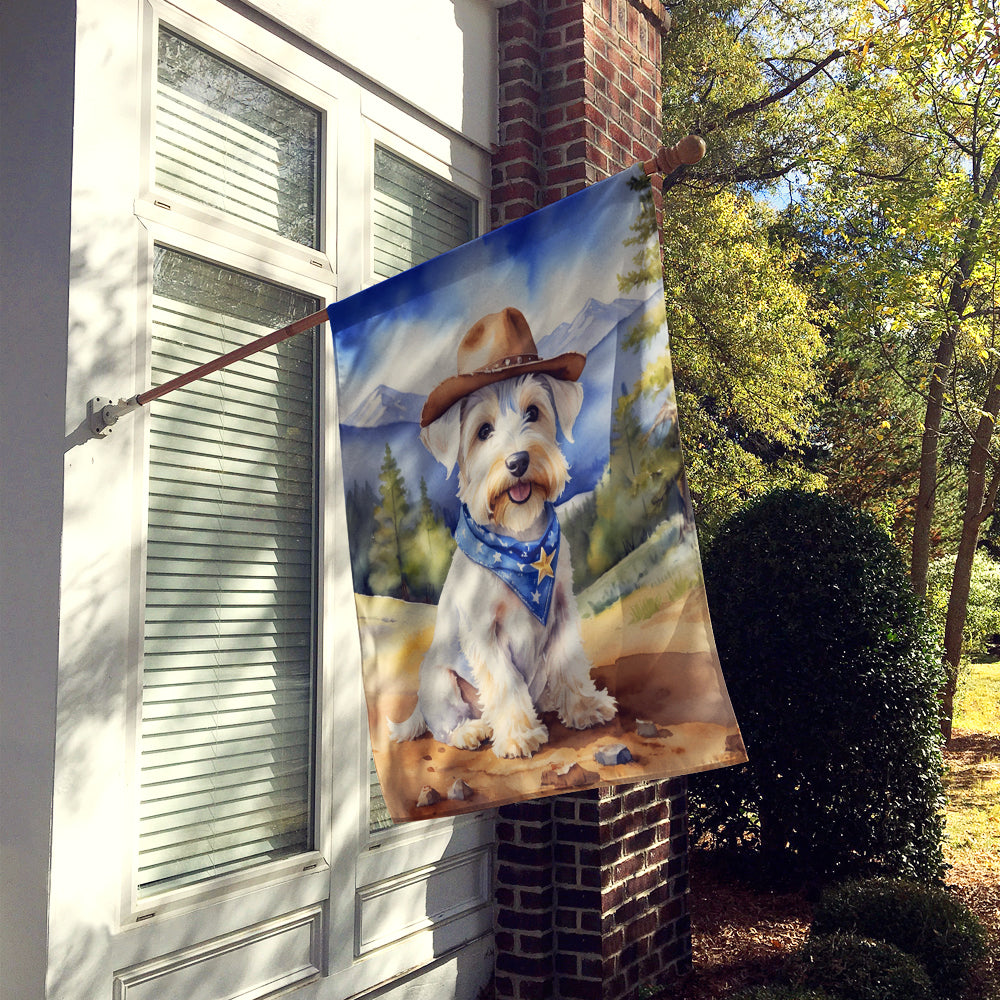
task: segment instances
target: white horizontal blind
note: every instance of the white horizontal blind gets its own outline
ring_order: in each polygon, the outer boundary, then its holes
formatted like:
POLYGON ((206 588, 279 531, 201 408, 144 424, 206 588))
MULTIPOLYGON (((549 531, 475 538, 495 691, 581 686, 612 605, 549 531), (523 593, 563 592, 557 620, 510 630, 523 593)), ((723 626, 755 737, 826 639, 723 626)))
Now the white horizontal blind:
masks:
POLYGON ((223 212, 235 219, 310 247, 317 247, 317 181, 320 117, 317 111, 161 26, 159 33, 159 55, 155 115, 155 183, 160 190, 174 192, 223 212))
MULTIPOLYGON (((314 686, 315 433, 314 336, 307 332, 174 392, 150 405, 150 462, 144 654, 142 678, 141 793, 138 862, 140 894, 176 887, 310 849, 314 686)), ((158 246, 154 266, 152 384, 158 384, 318 308, 312 297, 158 246)))
MULTIPOLYGON (((376 145, 373 216, 374 272, 380 279, 390 277, 471 240, 478 236, 478 207, 476 199, 457 188, 385 149, 376 145)), ((385 804, 373 759, 369 760, 369 815, 370 831, 375 832, 390 826, 392 822, 385 804)))
POLYGON ((374 271, 379 278, 387 278, 454 248, 477 237, 477 201, 456 187, 417 167, 382 147, 375 146, 375 163, 373 223, 374 241, 374 271))

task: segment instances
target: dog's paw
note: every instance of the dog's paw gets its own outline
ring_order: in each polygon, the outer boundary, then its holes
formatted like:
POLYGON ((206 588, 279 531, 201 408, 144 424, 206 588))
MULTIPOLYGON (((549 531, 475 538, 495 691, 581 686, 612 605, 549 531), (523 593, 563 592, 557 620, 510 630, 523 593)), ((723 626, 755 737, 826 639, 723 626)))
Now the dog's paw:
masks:
POLYGON ((500 734, 494 729, 493 751, 498 758, 510 758, 529 757, 541 747, 548 739, 548 730, 546 726, 536 719, 534 725, 519 727, 509 727, 505 733, 500 734))
POLYGON ((456 727, 448 737, 449 744, 457 748, 471 750, 478 749, 481 744, 492 737, 492 732, 488 724, 481 719, 470 719, 456 727))
POLYGON ((610 721, 615 715, 617 711, 617 704, 615 699, 605 691, 597 689, 594 695, 581 696, 569 702, 559 713, 560 720, 567 728, 576 729, 584 729, 610 721))

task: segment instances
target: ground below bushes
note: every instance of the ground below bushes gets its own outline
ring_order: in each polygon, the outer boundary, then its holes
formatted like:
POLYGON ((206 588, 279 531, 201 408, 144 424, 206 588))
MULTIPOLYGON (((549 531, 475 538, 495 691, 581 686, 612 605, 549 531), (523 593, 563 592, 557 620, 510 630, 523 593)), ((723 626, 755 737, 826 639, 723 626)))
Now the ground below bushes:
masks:
MULTIPOLYGON (((809 891, 773 892, 748 885, 734 876, 716 852, 695 849, 690 853, 691 881, 690 903, 693 941, 693 970, 685 979, 668 987, 657 1000, 724 1000, 745 987, 773 982, 789 954, 807 939, 813 909, 809 891)), ((963 852, 960 857, 948 857, 951 866, 945 883, 983 922, 991 937, 990 955, 978 971, 968 993, 969 1000, 1000 1000, 1000 858, 996 854, 963 852)), ((1000 770, 1000 736, 956 731, 944 754, 952 777, 963 775, 973 768, 991 767, 1000 770)))

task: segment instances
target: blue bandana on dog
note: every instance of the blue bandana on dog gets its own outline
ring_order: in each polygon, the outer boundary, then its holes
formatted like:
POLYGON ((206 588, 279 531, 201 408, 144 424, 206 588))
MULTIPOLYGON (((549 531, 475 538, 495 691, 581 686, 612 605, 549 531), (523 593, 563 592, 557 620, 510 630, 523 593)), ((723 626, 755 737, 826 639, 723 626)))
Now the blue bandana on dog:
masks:
POLYGON ((496 574, 519 598, 543 625, 547 623, 553 593, 560 538, 560 528, 553 504, 547 503, 549 518, 547 527, 539 539, 525 542, 497 534, 472 520, 467 507, 463 505, 455 536, 458 547, 474 562, 496 574))

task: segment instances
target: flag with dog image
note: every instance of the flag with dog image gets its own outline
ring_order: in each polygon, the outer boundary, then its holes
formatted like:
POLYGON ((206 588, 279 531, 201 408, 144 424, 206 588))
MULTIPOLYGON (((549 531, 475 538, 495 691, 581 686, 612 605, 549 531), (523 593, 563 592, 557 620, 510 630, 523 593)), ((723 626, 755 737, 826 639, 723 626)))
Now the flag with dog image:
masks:
POLYGON ((372 825, 461 813, 572 789, 678 775, 738 763, 747 759, 714 645, 689 497, 686 491, 670 360, 656 223, 649 180, 638 166, 331 306, 346 531, 374 765, 372 825))

